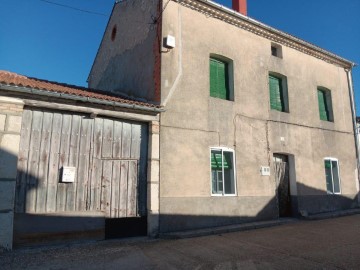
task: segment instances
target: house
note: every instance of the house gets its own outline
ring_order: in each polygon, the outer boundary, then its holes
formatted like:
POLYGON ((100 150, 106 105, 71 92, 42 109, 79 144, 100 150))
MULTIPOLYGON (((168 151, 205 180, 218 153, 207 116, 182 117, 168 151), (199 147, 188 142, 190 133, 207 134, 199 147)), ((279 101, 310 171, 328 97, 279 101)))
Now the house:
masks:
POLYGON ((109 237, 137 234, 147 234, 147 210, 153 210, 158 199, 152 197, 150 186, 158 182, 158 144, 159 139, 158 128, 159 113, 163 110, 159 105, 102 93, 95 90, 32 78, 5 71, 0 71, 0 235, 0 248, 10 249, 14 246, 33 244, 58 243, 83 239, 102 239, 109 237))
POLYGON ((359 192, 354 103, 351 73, 354 63, 248 17, 245 0, 234 0, 232 10, 207 0, 152 0, 142 1, 128 0, 116 2, 88 79, 89 88, 83 88, 0 71, 0 229, 0 247, 9 249, 13 246, 35 243, 66 241, 73 239, 99 239, 138 234, 157 235, 177 231, 341 210, 359 207, 359 192))
POLYGON ((124 93, 163 106, 166 110, 160 113, 160 187, 155 189, 159 197, 159 212, 149 214, 158 216, 154 232, 163 233, 259 220, 275 219, 280 217, 304 215, 359 207, 358 197, 359 189, 355 140, 355 113, 351 73, 354 63, 300 39, 266 25, 246 16, 246 0, 233 0, 233 9, 229 9, 209 0, 129 1, 116 2, 88 79, 89 87, 99 89, 107 93, 124 93))

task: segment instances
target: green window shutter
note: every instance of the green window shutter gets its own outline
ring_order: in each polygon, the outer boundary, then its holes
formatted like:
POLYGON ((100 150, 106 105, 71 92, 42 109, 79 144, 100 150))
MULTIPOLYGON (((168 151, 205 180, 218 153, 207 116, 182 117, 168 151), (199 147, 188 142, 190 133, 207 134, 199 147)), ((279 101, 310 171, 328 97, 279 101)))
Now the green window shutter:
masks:
POLYGON ((210 96, 228 100, 230 99, 229 85, 228 76, 228 64, 224 62, 214 59, 210 58, 210 96))
POLYGON ((218 75, 217 65, 218 67, 217 63, 218 62, 213 59, 210 59, 210 96, 213 97, 218 97, 218 85, 217 80, 218 75))
POLYGON ((269 75, 269 80, 270 100, 270 105, 271 109, 272 109, 280 111, 284 111, 284 105, 282 85, 282 80, 279 78, 269 75))
POLYGON ((319 90, 318 88, 318 99, 319 109, 320 119, 325 121, 329 121, 329 112, 327 106, 328 108, 326 101, 326 95, 325 91, 319 90))

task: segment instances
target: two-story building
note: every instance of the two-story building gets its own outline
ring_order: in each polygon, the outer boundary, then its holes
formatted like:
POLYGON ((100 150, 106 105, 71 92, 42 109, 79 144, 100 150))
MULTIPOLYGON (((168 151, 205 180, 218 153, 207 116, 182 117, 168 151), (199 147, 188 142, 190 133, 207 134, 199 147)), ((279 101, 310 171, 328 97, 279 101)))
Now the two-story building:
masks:
POLYGON ((116 3, 88 79, 89 87, 115 93, 120 92, 164 106, 165 110, 160 117, 160 181, 152 186, 152 196, 159 198, 157 210, 148 212, 151 229, 154 234, 174 231, 277 218, 286 216, 303 215, 358 207, 358 188, 357 165, 354 129, 354 104, 351 73, 354 63, 300 39, 250 18, 246 15, 246 0, 234 0, 232 10, 211 1, 205 0, 160 1, 156 0, 140 1, 129 0, 116 3))
POLYGON ((319 213, 359 207, 359 189, 355 133, 356 121, 351 72, 354 63, 248 17, 245 0, 234 0, 232 10, 207 0, 129 0, 116 2, 89 77, 89 89, 24 76, 0 70, 0 248, 11 249, 13 245, 67 241, 77 239, 99 239, 140 234, 155 236, 169 232, 319 213))

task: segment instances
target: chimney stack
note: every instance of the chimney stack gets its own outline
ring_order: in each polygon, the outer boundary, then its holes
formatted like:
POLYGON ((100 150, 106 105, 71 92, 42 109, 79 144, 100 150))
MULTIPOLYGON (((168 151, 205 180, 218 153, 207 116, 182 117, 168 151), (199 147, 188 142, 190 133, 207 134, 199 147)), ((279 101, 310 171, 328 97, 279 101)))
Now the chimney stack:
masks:
POLYGON ((247 0, 232 0, 232 6, 233 10, 234 10, 246 16, 247 16, 247 0))

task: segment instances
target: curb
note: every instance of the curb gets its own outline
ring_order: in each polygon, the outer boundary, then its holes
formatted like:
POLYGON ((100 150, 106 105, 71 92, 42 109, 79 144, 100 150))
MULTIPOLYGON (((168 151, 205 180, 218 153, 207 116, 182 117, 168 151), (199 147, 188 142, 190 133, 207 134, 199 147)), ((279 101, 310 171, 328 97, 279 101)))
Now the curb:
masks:
POLYGON ((353 215, 360 214, 360 208, 355 208, 357 209, 345 210, 341 211, 329 212, 311 215, 306 216, 302 216, 301 219, 306 220, 318 220, 334 218, 339 217, 349 216, 353 215))

